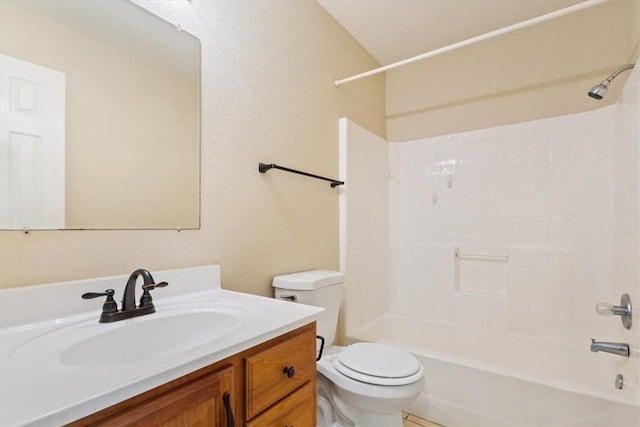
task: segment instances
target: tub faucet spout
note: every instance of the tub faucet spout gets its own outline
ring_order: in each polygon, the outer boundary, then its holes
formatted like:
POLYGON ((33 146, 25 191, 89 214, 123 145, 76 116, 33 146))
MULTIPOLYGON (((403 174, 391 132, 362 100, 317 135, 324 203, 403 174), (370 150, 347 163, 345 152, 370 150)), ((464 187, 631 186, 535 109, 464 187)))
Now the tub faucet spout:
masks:
POLYGON ((597 352, 601 351, 622 356, 629 357, 630 354, 629 345, 625 343, 606 342, 598 341, 591 339, 591 345, 590 350, 593 352, 597 352))

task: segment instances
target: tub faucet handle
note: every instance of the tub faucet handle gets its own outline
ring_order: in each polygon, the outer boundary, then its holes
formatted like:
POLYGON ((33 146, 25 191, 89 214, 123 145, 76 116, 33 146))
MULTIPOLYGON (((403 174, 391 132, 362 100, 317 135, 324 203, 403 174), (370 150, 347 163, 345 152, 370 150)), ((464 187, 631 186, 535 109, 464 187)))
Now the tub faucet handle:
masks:
POLYGON ((620 315, 623 325, 626 329, 630 329, 632 325, 632 307, 630 298, 628 294, 622 294, 621 301, 619 306, 614 305, 610 303, 604 302, 596 304, 596 312, 601 315, 605 316, 620 315))
POLYGON ((614 305, 611 303, 605 302, 601 302, 596 305, 596 312, 601 315, 606 316, 612 316, 614 313, 614 305))

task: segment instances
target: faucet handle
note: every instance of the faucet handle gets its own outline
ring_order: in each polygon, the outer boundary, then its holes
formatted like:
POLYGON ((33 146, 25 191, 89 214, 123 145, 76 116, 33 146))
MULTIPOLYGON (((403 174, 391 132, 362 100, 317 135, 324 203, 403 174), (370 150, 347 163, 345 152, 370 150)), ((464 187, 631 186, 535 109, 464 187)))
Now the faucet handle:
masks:
POLYGON ((82 295, 82 299, 91 299, 99 297, 106 296, 106 300, 103 305, 102 310, 103 314, 105 314, 117 312, 117 304, 113 297, 116 292, 112 289, 108 289, 103 292, 104 293, 89 292, 82 295))
POLYGON ((91 299, 103 296, 112 297, 115 293, 116 292, 112 289, 108 289, 103 292, 104 293, 89 292, 82 295, 82 299, 91 299))
POLYGON ((146 284, 142 285, 143 293, 140 300, 139 308, 147 307, 149 306, 153 306, 152 298, 150 292, 152 290, 158 287, 165 287, 169 284, 166 282, 159 282, 158 284, 154 283, 146 284))
POLYGON ((147 292, 154 289, 157 287, 164 287, 168 286, 168 282, 163 282, 165 281, 158 283, 154 283, 146 284, 142 285, 142 289, 143 289, 145 293, 149 293, 147 292))
POLYGON ((610 303, 604 302, 598 303, 596 306, 596 312, 601 315, 605 316, 620 315, 623 325, 626 329, 630 329, 632 325, 632 307, 630 298, 628 294, 623 294, 619 306, 610 303))
POLYGON ((601 302, 596 305, 596 312, 601 315, 606 316, 612 316, 614 313, 614 305, 611 303, 605 302, 601 302))

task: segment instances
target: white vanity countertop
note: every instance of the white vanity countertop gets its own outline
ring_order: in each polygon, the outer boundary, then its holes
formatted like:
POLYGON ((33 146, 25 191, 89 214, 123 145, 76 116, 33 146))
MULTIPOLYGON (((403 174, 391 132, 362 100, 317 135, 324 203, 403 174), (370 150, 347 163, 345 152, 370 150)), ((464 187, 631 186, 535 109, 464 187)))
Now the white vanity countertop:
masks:
MULTIPOLYGON (((156 354, 139 362, 115 363, 107 366, 64 363, 51 349, 37 347, 41 341, 48 347, 45 337, 64 327, 72 327, 76 324, 90 324, 92 329, 96 329, 104 298, 87 301, 79 299, 82 292, 101 292, 109 287, 116 290, 115 300, 119 302, 128 276, 122 276, 11 289, 0 290, 0 426, 43 426, 60 425, 73 421, 122 401, 256 345, 319 319, 324 309, 221 289, 218 265, 152 273, 156 282, 167 281, 171 286, 153 291, 156 313, 133 319, 98 325, 105 330, 127 328, 129 322, 156 315, 162 316, 163 307, 212 303, 240 308, 242 320, 233 332, 199 345, 191 345, 182 351, 156 354)), ((135 346, 137 342, 122 342, 122 346, 135 346)), ((139 284, 136 289, 138 299, 142 291, 139 284)), ((113 346, 114 355, 121 351, 118 346, 113 346)), ((111 337, 118 337, 118 331, 111 337)))

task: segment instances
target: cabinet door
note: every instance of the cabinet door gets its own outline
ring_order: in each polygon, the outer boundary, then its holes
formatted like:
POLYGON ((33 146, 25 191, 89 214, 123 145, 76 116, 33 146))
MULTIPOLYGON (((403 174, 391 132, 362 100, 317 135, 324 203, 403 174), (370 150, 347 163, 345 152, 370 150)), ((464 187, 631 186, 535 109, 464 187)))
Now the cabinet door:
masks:
MULTIPOLYGON (((148 398, 114 413, 108 409, 104 411, 106 415, 101 417, 100 412, 71 424, 75 426, 87 425, 96 426, 132 426, 174 427, 203 426, 230 427, 234 425, 227 416, 227 409, 224 402, 224 397, 227 392, 230 400, 237 399, 237 394, 234 385, 234 366, 228 366, 212 373, 196 378, 192 381, 186 382, 161 393, 147 392, 148 398)), ((230 408, 236 406, 234 402, 229 401, 230 408)))
POLYGON ((246 427, 268 427, 277 426, 300 427, 316 426, 316 391, 313 383, 308 383, 303 386, 252 420, 246 423, 246 427))

